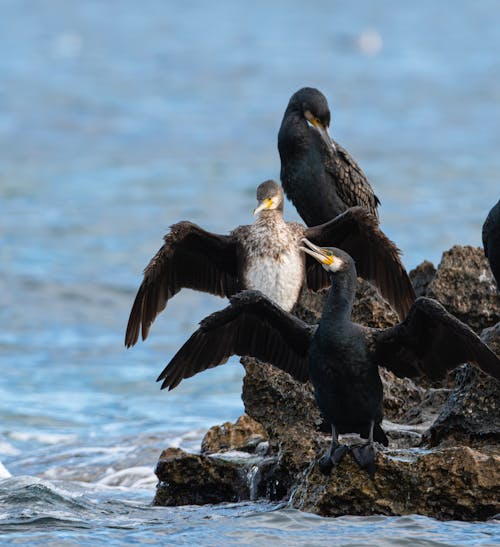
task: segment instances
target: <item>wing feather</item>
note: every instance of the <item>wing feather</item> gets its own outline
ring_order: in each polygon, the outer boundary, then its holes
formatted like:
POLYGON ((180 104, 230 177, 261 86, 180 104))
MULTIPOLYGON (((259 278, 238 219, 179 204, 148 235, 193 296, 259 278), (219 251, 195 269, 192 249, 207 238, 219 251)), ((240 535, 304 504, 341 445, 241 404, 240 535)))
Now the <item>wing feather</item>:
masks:
POLYGON ((334 141, 336 153, 332 155, 325 162, 325 169, 333 176, 333 180, 338 180, 336 187, 339 196, 347 207, 363 206, 378 219, 378 215, 377 206, 381 203, 375 194, 365 174, 349 153, 341 145, 334 141))
POLYGON ((258 291, 244 291, 232 297, 230 306, 209 316, 202 321, 199 328, 183 345, 158 377, 158 381, 163 381, 161 388, 173 389, 184 379, 192 376, 204 370, 223 364, 231 355, 250 356, 268 362, 285 371, 299 381, 305 382, 308 378, 308 364, 307 355, 311 339, 315 329, 294 316, 283 310, 258 291))
POLYGON ((470 362, 494 378, 500 379, 500 360, 467 325, 452 315, 438 302, 432 299, 421 297, 416 300, 407 317, 403 322, 391 328, 382 330, 376 335, 377 357, 383 365, 400 376, 414 376, 425 375, 432 378, 440 378, 461 363, 470 362))
POLYGON ((141 328, 143 340, 147 337, 151 326, 158 314, 164 310, 169 299, 183 288, 189 288, 220 296, 230 296, 239 289, 237 249, 238 245, 237 239, 232 235, 220 235, 211 233, 190 222, 182 221, 172 226, 170 231, 164 238, 164 244, 150 261, 144 272, 144 277, 136 295, 130 314, 125 337, 125 344, 128 348, 137 342, 141 328))
MULTIPOLYGON (((352 207, 327 223, 306 229, 305 237, 317 245, 337 247, 347 252, 355 261, 358 275, 371 282, 376 286, 381 294, 397 312, 401 320, 405 317, 415 299, 414 289, 400 258, 400 251, 396 246, 381 230, 377 219, 363 207, 352 207)), ((328 274, 317 261, 308 256, 306 264, 307 285, 315 291, 331 284, 328 274)))

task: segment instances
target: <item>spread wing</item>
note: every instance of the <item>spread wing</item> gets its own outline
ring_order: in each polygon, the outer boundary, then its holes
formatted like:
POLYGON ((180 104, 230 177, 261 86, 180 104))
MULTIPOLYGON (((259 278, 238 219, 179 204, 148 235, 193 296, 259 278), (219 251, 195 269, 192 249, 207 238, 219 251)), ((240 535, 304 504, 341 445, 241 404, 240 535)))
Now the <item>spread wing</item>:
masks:
POLYGON ((325 168, 332 176, 334 180, 338 180, 337 189, 338 194, 347 207, 362 206, 378 218, 377 206, 381 203, 375 194, 366 176, 359 166, 349 153, 337 142, 333 141, 336 151, 334 155, 329 155, 325 163, 325 168))
MULTIPOLYGON (((363 207, 352 207, 327 223, 306 229, 305 237, 316 245, 323 246, 337 247, 347 252, 354 259, 358 275, 371 282, 376 286, 381 294, 397 312, 401 320, 405 317, 415 299, 415 295, 413 287, 400 258, 400 252, 396 246, 380 229, 378 220, 363 207)), ((330 285, 329 275, 319 262, 308 256, 306 264, 306 274, 308 287, 316 291, 330 285)))
POLYGON ((468 326, 449 313, 440 303, 432 299, 421 297, 416 300, 407 317, 403 322, 393 327, 379 331, 375 336, 377 356, 379 363, 400 376, 416 376, 425 375, 431 378, 441 378, 450 370, 462 363, 470 362, 494 378, 500 379, 500 360, 480 339, 468 326))
POLYGON ((172 226, 170 231, 164 238, 164 243, 145 269, 143 280, 139 288, 132 307, 126 331, 125 344, 128 348, 137 342, 141 328, 143 340, 147 337, 151 326, 157 315, 166 307, 168 300, 183 288, 189 288, 220 296, 228 296, 238 291, 238 282, 237 239, 230 235, 218 235, 205 231, 193 223, 182 221, 172 226))
POLYGON ((182 380, 209 368, 225 363, 231 355, 250 356, 272 364, 288 373, 298 381, 305 382, 308 378, 308 364, 307 355, 311 339, 317 327, 312 327, 280 308, 258 291, 244 291, 231 298, 231 305, 220 311, 213 313, 202 321, 199 328, 180 349, 159 376, 157 381, 163 380, 162 388, 174 389, 182 380))

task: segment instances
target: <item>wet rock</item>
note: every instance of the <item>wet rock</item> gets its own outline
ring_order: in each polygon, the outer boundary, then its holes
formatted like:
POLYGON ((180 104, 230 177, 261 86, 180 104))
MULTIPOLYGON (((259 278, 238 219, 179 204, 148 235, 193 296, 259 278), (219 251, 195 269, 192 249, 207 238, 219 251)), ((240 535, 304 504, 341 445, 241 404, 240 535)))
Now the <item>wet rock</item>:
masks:
POLYGON ((267 435, 262 425, 246 414, 242 416, 234 423, 226 422, 220 426, 214 426, 207 432, 202 441, 201 448, 201 453, 206 455, 216 453, 233 450, 240 451, 253 452, 259 443, 267 441, 267 435))
MULTIPOLYGON (((456 371, 456 386, 442 412, 426 434, 425 439, 432 447, 442 442, 453 445, 474 442, 474 445, 495 442, 500 442, 500 382, 495 380, 471 365, 465 365, 456 371)), ((481 338, 496 354, 500 356, 500 322, 498 324, 483 331, 481 338)))
POLYGON ((434 277, 427 287, 426 296, 437 300, 444 305, 446 309, 479 333, 483 329, 493 325, 500 321, 500 294, 497 290, 486 258, 482 249, 469 246, 456 246, 443 253, 441 262, 434 277))
POLYGON ((238 465, 213 457, 187 453, 177 448, 170 448, 162 452, 156 467, 155 472, 159 480, 153 505, 171 506, 197 504, 198 505, 225 502, 234 502, 249 499, 249 487, 244 466, 238 465))
POLYGON ((377 454, 377 471, 373 480, 360 470, 350 457, 346 457, 328 478, 322 475, 315 464, 304 474, 292 497, 292 505, 298 509, 327 516, 384 514, 389 515, 421 514, 441 519, 482 520, 492 517, 500 511, 500 500, 497 487, 500 483, 500 456, 496 450, 477 451, 467 447, 455 447, 425 453, 390 451, 377 454))

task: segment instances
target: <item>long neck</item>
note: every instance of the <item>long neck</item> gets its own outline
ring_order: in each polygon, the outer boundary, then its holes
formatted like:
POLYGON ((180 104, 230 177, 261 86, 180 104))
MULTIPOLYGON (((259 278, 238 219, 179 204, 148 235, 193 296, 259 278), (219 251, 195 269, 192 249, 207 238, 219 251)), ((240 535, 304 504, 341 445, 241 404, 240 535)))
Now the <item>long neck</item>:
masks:
POLYGON ((356 272, 353 265, 347 270, 331 274, 332 285, 325 303, 321 321, 326 321, 337 324, 351 320, 352 311, 353 307, 357 282, 356 272))

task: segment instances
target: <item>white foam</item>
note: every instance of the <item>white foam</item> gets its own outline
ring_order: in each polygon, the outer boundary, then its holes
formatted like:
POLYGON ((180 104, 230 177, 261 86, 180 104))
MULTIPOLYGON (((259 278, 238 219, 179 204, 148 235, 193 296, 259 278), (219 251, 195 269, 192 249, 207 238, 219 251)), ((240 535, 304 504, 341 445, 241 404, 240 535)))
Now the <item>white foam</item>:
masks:
POLYGON ((12 476, 10 472, 6 469, 4 465, 0 461, 0 479, 3 479, 8 478, 12 476))
POLYGON ((21 451, 9 443, 4 441, 0 441, 0 454, 4 455, 13 456, 20 455, 21 451))
POLYGON ((38 442, 42 444, 56 444, 68 442, 76 440, 77 438, 75 435, 69 434, 41 433, 37 432, 13 432, 9 433, 9 437, 15 440, 23 442, 28 442, 33 441, 38 442))
POLYGON ((109 468, 106 475, 97 482, 97 484, 107 486, 117 486, 133 488, 152 488, 157 484, 157 479, 153 471, 152 467, 146 466, 136 466, 115 471, 113 468, 109 468))

